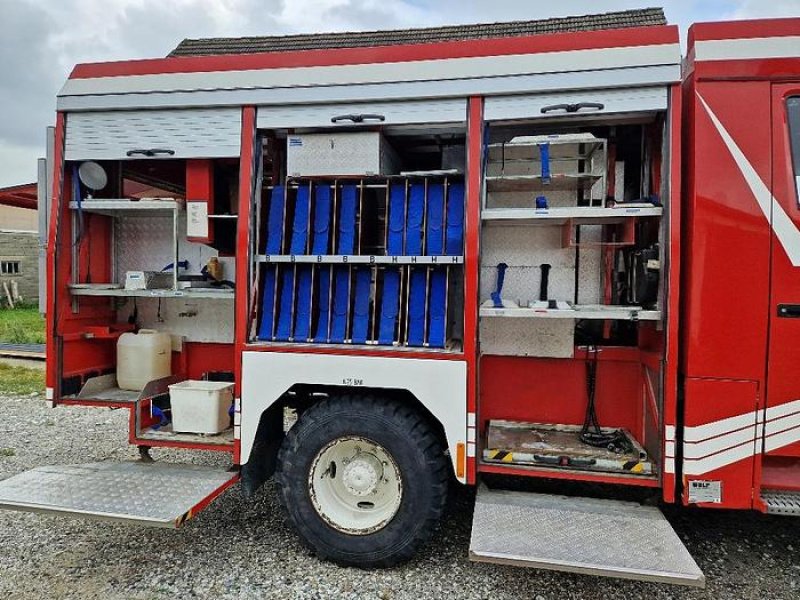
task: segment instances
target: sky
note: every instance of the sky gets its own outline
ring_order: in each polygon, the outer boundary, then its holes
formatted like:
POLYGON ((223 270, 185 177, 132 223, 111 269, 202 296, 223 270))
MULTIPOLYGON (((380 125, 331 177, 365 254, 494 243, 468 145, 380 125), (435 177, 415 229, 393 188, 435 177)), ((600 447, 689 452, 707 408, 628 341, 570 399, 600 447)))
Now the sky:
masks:
POLYGON ((45 127, 54 121, 55 97, 75 63, 163 57, 184 38, 257 35, 394 28, 568 16, 663 5, 669 22, 680 25, 683 41, 690 22, 780 16, 800 16, 800 0, 655 0, 613 1, 561 0, 555 3, 538 0, 37 0, 0 0, 0 187, 35 181, 37 158, 44 155, 45 127))

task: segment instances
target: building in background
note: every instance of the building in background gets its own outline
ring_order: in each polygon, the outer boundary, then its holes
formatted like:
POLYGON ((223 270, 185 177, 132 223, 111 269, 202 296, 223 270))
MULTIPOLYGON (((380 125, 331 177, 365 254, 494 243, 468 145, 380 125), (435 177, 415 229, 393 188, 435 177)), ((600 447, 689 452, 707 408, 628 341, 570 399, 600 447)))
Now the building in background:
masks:
POLYGON ((38 251, 37 184, 31 183, 4 188, 0 188, 0 306, 8 306, 6 287, 10 290, 14 289, 13 283, 16 283, 16 290, 24 303, 38 303, 38 281, 39 274, 38 251))

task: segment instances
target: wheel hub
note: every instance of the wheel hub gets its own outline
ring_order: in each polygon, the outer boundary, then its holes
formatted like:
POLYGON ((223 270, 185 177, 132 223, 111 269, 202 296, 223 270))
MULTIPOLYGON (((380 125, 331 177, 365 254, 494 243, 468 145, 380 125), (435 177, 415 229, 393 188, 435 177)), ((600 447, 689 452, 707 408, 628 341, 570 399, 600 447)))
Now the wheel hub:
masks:
POLYGON ((362 497, 371 495, 377 492, 377 488, 383 476, 383 470, 381 462, 372 454, 363 453, 359 453, 344 467, 342 477, 344 485, 348 492, 356 496, 362 497))

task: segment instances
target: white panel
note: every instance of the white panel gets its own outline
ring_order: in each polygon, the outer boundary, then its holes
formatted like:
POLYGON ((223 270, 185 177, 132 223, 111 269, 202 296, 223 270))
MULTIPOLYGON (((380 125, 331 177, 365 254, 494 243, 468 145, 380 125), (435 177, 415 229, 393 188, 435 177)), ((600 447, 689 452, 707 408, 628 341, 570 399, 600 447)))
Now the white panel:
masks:
POLYGON ((147 158, 141 155, 127 157, 127 151, 141 149, 157 149, 172 150, 174 154, 161 153, 156 158, 202 158, 235 157, 240 155, 241 110, 236 108, 216 108, 212 109, 126 111, 110 111, 79 113, 71 113, 67 116, 65 146, 65 159, 70 160, 83 160, 87 159, 106 160, 133 158, 147 158))
POLYGON ((723 40, 704 40, 694 43, 695 61, 739 60, 800 57, 800 36, 785 36, 781 37, 754 38, 723 40))
POLYGON ((450 80, 407 81, 342 85, 230 89, 203 89, 144 93, 128 92, 111 94, 63 95, 57 99, 57 108, 61 111, 107 110, 112 109, 223 106, 303 104, 314 105, 324 102, 352 102, 448 98, 516 94, 566 90, 623 88, 673 84, 680 81, 680 67, 677 63, 644 67, 573 72, 563 71, 512 76, 472 77, 450 80))
POLYGON ((359 380, 363 388, 378 388, 408 390, 426 407, 443 426, 455 472, 456 443, 466 440, 466 379, 467 375, 466 362, 447 360, 433 360, 381 357, 258 352, 243 352, 241 463, 246 463, 249 459, 261 414, 293 385, 298 383, 346 386, 348 381, 359 380))
POLYGON ((336 124, 331 122, 332 117, 354 114, 375 114, 384 116, 385 121, 367 120, 360 126, 372 128, 379 123, 383 125, 436 123, 458 123, 466 121, 466 99, 443 99, 439 100, 395 102, 351 103, 344 104, 263 106, 258 108, 257 117, 257 127, 271 129, 318 127, 353 127, 353 121, 341 121, 336 124))
POLYGON ((640 88, 604 89, 540 94, 490 97, 485 100, 484 116, 487 121, 498 120, 559 117, 569 116, 580 117, 604 114, 662 111, 667 109, 668 87, 643 87, 640 88), (604 105, 603 110, 587 109, 574 113, 567 113, 563 111, 554 111, 543 114, 541 108, 561 104, 574 104, 583 102, 599 103, 604 105))

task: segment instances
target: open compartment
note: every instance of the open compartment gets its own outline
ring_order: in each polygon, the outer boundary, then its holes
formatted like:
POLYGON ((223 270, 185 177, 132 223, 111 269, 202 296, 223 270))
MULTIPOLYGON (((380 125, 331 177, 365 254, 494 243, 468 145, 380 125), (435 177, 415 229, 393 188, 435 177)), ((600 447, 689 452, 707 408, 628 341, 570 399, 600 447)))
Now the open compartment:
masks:
POLYGON ((252 343, 342 344, 385 349, 419 349, 427 351, 462 351, 463 328, 465 127, 461 125, 448 127, 393 126, 377 129, 314 129, 263 131, 262 185, 258 185, 255 269, 258 287, 256 315, 250 334, 252 343))
POLYGON ((660 276, 667 236, 662 216, 667 199, 661 176, 666 110, 637 114, 519 118, 491 121, 486 129, 481 238, 479 332, 480 354, 478 446, 479 470, 557 477, 563 470, 578 478, 657 486, 660 475, 663 413, 664 291, 660 276))

